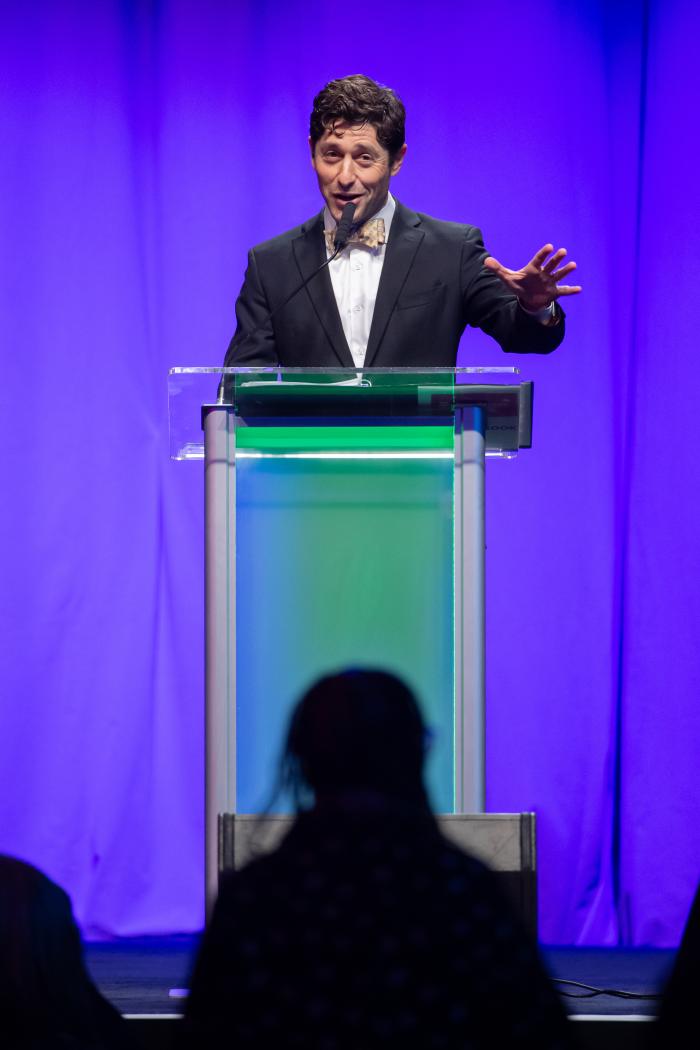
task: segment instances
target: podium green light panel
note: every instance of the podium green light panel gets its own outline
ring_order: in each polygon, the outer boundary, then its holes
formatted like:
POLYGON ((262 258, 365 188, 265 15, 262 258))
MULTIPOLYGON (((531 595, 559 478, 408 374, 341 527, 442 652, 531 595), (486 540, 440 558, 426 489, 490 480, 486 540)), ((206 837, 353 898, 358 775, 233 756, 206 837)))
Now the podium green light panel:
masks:
MULTIPOLYGON (((432 424, 427 426, 236 427, 235 559, 236 775, 236 812, 257 813, 267 806, 292 705, 320 675, 351 666, 382 668, 400 675, 418 693, 434 737, 426 772, 431 800, 438 812, 454 812, 454 427, 432 424)), ((276 799, 275 812, 286 812, 289 800, 276 799)))

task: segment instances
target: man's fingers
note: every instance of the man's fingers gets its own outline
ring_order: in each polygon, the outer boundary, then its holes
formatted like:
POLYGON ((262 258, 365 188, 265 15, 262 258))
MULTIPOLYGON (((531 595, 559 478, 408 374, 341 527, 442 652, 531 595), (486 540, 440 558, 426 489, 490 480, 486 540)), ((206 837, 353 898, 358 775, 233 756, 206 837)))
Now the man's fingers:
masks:
POLYGON ((510 287, 512 278, 516 277, 516 272, 505 267, 496 259, 489 255, 483 262, 484 267, 490 270, 506 284, 510 287))
POLYGON ((576 264, 574 261, 571 261, 549 275, 557 282, 561 280, 571 272, 576 269, 576 264))
POLYGON ((563 260, 567 253, 566 249, 562 248, 554 253, 551 257, 542 267, 543 272, 550 274, 552 274, 562 260, 563 260))
POLYGON ((497 275, 510 287, 515 289, 516 285, 523 290, 534 282, 538 283, 543 282, 546 287, 551 288, 551 282, 556 283, 556 296, 577 294, 582 290, 581 286, 559 285, 559 281, 566 277, 576 269, 577 265, 573 260, 559 266, 567 253, 566 249, 560 248, 555 253, 552 244, 546 244, 538 251, 524 270, 514 271, 508 269, 492 256, 487 256, 483 265, 497 275), (531 270, 537 271, 537 277, 531 270))
POLYGON ((557 297, 572 295, 580 293, 582 290, 582 286, 557 285, 557 297))
POLYGON ((546 244, 539 250, 531 260, 531 264, 541 269, 541 267, 547 257, 554 249, 552 244, 546 244))

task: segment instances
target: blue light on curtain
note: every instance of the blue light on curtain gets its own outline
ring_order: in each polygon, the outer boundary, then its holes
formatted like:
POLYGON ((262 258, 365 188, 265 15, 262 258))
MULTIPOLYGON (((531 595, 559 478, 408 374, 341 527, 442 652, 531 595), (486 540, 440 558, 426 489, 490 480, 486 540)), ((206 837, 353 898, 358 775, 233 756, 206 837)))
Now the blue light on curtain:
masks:
MULTIPOLYGON (((0 848, 35 861, 69 890, 88 934, 125 934, 195 929, 202 922, 202 483, 198 468, 168 462, 165 375, 174 364, 216 364, 228 341, 247 247, 305 219, 320 208, 305 144, 311 98, 330 77, 361 70, 395 87, 407 103, 409 153, 394 190, 407 205, 443 218, 477 223, 496 257, 517 267, 548 239, 567 246, 578 263, 585 294, 567 305, 570 333, 552 358, 516 361, 536 386, 535 447, 514 462, 488 466, 488 799, 491 809, 538 812, 541 933, 547 942, 668 945, 677 939, 698 872, 700 808, 694 788, 700 726, 698 496, 691 376, 698 255, 697 151, 688 117, 697 105, 693 49, 700 13, 687 1, 524 7, 509 0, 488 4, 356 3, 340 66, 337 21, 328 5, 289 3, 46 4, 0 7, 0 406, 2 413, 1 621, 0 848)), ((465 334, 460 363, 503 364, 501 352, 478 333, 465 334)))

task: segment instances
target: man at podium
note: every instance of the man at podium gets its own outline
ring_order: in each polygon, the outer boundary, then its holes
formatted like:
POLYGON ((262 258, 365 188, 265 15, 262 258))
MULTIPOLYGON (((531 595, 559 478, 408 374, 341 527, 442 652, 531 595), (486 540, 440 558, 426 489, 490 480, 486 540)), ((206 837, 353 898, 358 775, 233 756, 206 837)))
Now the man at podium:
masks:
POLYGON ((400 171, 405 157, 405 108, 395 92, 357 74, 329 82, 314 100, 310 123, 311 160, 324 201, 324 209, 311 220, 250 250, 244 283, 236 305, 237 328, 224 360, 227 366, 264 365, 313 368, 454 367, 460 338, 467 325, 478 327, 497 340, 505 352, 551 353, 564 337, 564 314, 557 299, 580 292, 580 287, 558 283, 575 269, 575 262, 564 262, 566 251, 547 243, 521 270, 506 269, 485 250, 479 228, 440 221, 405 207, 390 194, 390 179, 400 171))

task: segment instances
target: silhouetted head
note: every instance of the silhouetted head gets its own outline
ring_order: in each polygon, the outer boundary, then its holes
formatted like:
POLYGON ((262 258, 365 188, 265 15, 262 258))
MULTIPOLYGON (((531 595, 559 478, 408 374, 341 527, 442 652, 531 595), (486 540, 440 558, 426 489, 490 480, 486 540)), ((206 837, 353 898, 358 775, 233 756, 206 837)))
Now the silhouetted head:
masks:
POLYGON ((113 1034, 122 1024, 118 1014, 100 996, 85 970, 80 934, 73 917, 70 899, 62 889, 33 866, 6 855, 0 856, 0 1034, 22 1033, 22 1045, 43 1045, 99 1048, 109 1043, 113 1034))
POLYGON ((414 694, 398 677, 383 671, 356 669, 322 678, 311 687, 294 710, 289 727, 283 763, 283 780, 300 808, 304 797, 312 792, 317 802, 348 794, 368 793, 428 808, 423 776, 427 731, 414 694))

